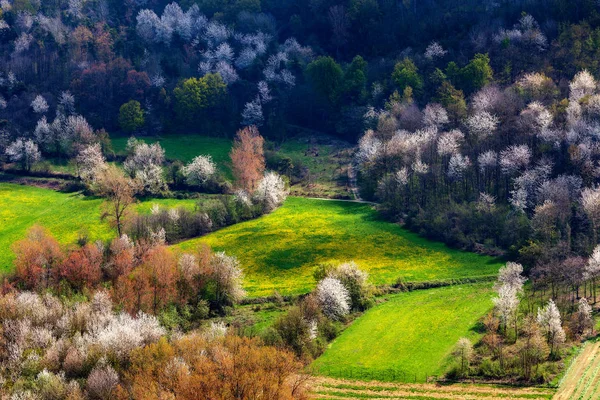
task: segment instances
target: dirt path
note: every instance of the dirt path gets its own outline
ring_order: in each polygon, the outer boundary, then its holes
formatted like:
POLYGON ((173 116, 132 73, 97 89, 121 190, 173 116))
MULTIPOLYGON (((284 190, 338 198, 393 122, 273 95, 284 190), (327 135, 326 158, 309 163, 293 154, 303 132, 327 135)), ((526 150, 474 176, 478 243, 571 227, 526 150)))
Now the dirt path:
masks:
POLYGON ((357 176, 355 167, 351 162, 348 166, 348 173, 349 185, 350 191, 354 197, 355 201, 362 201, 359 190, 358 191, 357 180, 357 176))
POLYGON ((567 400, 571 399, 588 400, 595 400, 600 399, 600 342, 593 343, 589 342, 584 345, 581 352, 573 362, 569 368, 561 383, 558 391, 553 399, 556 400, 567 400))
POLYGON ((402 384, 378 382, 367 382, 346 380, 321 377, 316 377, 311 382, 311 394, 313 399, 334 399, 338 400, 364 398, 373 399, 459 399, 469 400, 484 398, 489 400, 504 399, 550 399, 554 393, 553 389, 535 388, 518 388, 494 385, 456 384, 448 385, 432 384, 402 384))

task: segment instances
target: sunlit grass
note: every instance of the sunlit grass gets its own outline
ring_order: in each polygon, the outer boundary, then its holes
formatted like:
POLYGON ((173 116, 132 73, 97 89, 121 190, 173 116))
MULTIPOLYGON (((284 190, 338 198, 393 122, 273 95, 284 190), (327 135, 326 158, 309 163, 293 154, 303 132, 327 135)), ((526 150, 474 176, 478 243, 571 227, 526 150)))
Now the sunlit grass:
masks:
POLYGON ((306 293, 316 285, 312 274, 319 263, 328 262, 339 263, 353 259, 363 269, 368 271, 374 284, 392 284, 400 277, 406 281, 422 281, 470 277, 496 274, 500 264, 496 259, 451 249, 440 243, 427 240, 396 225, 379 219, 378 214, 369 205, 346 202, 314 200, 293 197, 288 199, 285 205, 271 214, 217 231, 204 237, 177 244, 178 249, 189 250, 204 242, 217 250, 226 252, 239 258, 245 273, 245 288, 251 296, 271 295, 275 289, 283 294, 306 293))
MULTIPOLYGON (((12 261, 14 257, 11 247, 13 243, 23 238, 27 230, 36 223, 43 226, 63 244, 74 244, 80 235, 86 235, 91 240, 104 240, 112 238, 115 234, 108 224, 100 220, 102 199, 86 197, 79 193, 63 193, 48 189, 5 183, 0 183, 0 270, 7 271, 12 269, 12 261)), ((183 206, 190 208, 195 206, 196 200, 150 199, 136 205, 142 211, 149 211, 153 203, 166 207, 183 206)))
POLYGON ((492 306, 491 298, 492 294, 491 283, 464 285, 417 291, 388 296, 388 301, 369 310, 355 321, 338 338, 333 341, 325 352, 313 365, 316 370, 323 374, 341 378, 368 379, 376 375, 380 379, 412 381, 424 381, 427 376, 443 374, 451 361, 450 354, 459 337, 467 337, 475 344, 481 336, 476 326, 477 322, 492 306))

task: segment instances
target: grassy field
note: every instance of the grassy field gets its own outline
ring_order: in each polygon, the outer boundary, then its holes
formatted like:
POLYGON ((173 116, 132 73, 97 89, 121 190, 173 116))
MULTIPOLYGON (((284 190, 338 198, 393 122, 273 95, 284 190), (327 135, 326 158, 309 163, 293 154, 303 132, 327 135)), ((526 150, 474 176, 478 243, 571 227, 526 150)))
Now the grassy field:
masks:
POLYGON ((299 137, 286 141, 280 145, 271 145, 272 149, 282 156, 290 158, 295 165, 304 165, 308 170, 307 182, 301 185, 295 185, 291 187, 292 195, 315 197, 342 198, 349 196, 347 185, 347 168, 351 161, 352 148, 347 143, 327 138, 318 139, 309 137, 299 137))
MULTIPOLYGON (((85 197, 78 193, 64 193, 42 188, 6 183, 0 183, 0 271, 10 270, 12 266, 13 254, 10 246, 15 242, 23 238, 27 230, 34 224, 40 224, 49 230, 61 243, 66 244, 74 243, 81 233, 86 233, 91 240, 111 238, 114 233, 107 224, 100 221, 100 211, 101 199, 85 197)), ((193 208, 195 204, 195 200, 150 199, 137 205, 141 211, 149 210, 154 202, 162 206, 169 207, 180 205, 193 208)))
POLYGON ((318 373, 338 378, 389 380, 425 382, 427 376, 443 374, 447 368, 451 351, 460 337, 469 337, 474 344, 481 337, 476 328, 477 322, 492 306, 492 288, 490 283, 481 284, 452 286, 434 289, 415 291, 388 296, 388 301, 369 310, 355 321, 336 339, 330 345, 324 354, 314 362, 313 366, 318 373))
POLYGON ((407 281, 421 281, 479 276, 495 274, 500 266, 499 262, 491 258, 451 249, 443 244, 426 240, 394 224, 380 220, 370 205, 347 202, 318 200, 290 197, 283 207, 268 215, 223 229, 203 237, 180 243, 177 248, 184 250, 192 249, 202 243, 206 243, 215 249, 238 257, 245 272, 245 287, 250 296, 271 295, 275 289, 283 294, 306 293, 314 287, 313 271, 319 263, 328 262, 339 263, 353 259, 363 269, 369 272, 373 284, 392 284, 400 277, 407 281))
MULTIPOLYGON (((199 155, 211 155, 218 168, 229 177, 231 173, 229 165, 229 154, 232 145, 232 141, 226 138, 220 137, 212 137, 197 135, 178 134, 176 135, 166 135, 159 137, 139 138, 148 143, 159 142, 165 151, 165 155, 168 159, 179 160, 185 163, 189 162, 195 157, 199 155)), ((111 139, 114 151, 118 154, 124 154, 128 138, 129 137, 119 136, 111 139)))

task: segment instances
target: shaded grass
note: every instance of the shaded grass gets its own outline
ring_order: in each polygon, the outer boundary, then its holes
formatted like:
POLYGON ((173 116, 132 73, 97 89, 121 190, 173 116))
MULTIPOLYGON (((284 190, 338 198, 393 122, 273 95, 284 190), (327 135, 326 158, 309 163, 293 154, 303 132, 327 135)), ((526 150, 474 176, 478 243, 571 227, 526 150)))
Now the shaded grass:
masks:
POLYGON ((377 213, 370 205, 348 202, 328 201, 290 197, 282 207, 271 214, 226 228, 203 237, 180 243, 176 247, 182 250, 191 250, 203 242, 216 249, 238 257, 245 272, 245 288, 250 296, 269 296, 276 290, 283 294, 296 294, 309 292, 315 285, 313 273, 318 263, 331 262, 338 263, 353 260, 370 274, 370 280, 376 285, 393 283, 400 277, 406 281, 424 281, 478 276, 495 274, 501 265, 496 259, 451 249, 443 244, 427 240, 396 225, 379 219, 377 213))
MULTIPOLYGON (((218 167, 229 179, 231 176, 229 153, 233 142, 229 139, 221 137, 212 137, 190 134, 171 134, 158 137, 140 137, 138 138, 150 144, 158 141, 165 150, 165 155, 168 159, 175 160, 179 160, 186 164, 199 155, 211 155, 218 167)), ((129 137, 123 136, 118 136, 111 139, 114 151, 118 154, 125 154, 126 143, 129 137)))
POLYGON ((477 321, 492 307, 491 297, 492 293, 491 284, 464 285, 417 291, 388 296, 388 301, 369 310, 355 321, 336 339, 330 345, 323 355, 312 364, 318 373, 339 378, 391 380, 424 382, 427 376, 443 374, 446 370, 451 352, 459 338, 468 337, 474 343, 478 341, 481 335, 476 328, 477 321))

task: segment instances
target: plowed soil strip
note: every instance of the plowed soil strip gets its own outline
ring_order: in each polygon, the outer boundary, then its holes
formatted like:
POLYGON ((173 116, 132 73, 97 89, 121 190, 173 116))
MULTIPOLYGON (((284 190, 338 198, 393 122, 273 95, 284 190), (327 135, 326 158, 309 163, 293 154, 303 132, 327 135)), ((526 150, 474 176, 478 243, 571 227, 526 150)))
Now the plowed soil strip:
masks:
POLYGON ((312 383, 312 393, 314 398, 323 399, 411 399, 415 400, 460 399, 468 400, 484 398, 492 400, 511 399, 551 399, 555 391, 550 389, 538 388, 513 388, 498 386, 459 384, 448 385, 424 384, 400 384, 377 382, 366 382, 334 379, 330 378, 318 377, 312 383))
POLYGON ((587 400, 595 400, 600 398, 600 392, 598 388, 600 384, 600 342, 594 343, 587 343, 581 352, 573 362, 562 382, 558 391, 553 400, 568 400, 572 399, 587 400))

